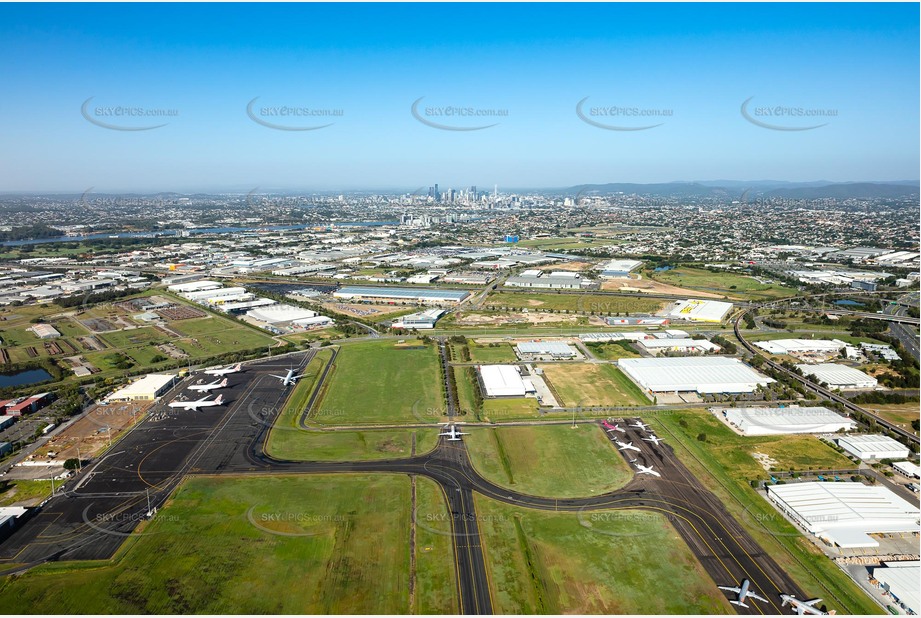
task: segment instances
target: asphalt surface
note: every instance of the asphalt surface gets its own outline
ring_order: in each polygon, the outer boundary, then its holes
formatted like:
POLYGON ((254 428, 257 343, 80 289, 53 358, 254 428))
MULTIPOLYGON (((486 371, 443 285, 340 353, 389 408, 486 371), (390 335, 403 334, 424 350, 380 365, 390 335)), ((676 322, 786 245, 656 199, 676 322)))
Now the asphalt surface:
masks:
POLYGON ((641 439, 646 434, 631 427, 617 437, 633 442, 641 451, 629 451, 640 463, 653 466, 662 476, 637 475, 627 486, 614 492, 577 499, 560 499, 532 496, 502 488, 481 477, 472 466, 464 444, 441 438, 433 452, 404 459, 351 462, 284 461, 269 457, 263 449, 269 430, 292 387, 283 388, 270 374, 283 374, 295 361, 298 372, 312 359, 314 352, 246 365, 243 373, 229 375, 230 387, 221 391, 229 404, 196 412, 170 410, 161 403, 82 478, 78 487, 56 497, 0 546, 0 565, 33 564, 49 561, 110 558, 147 512, 148 492, 152 506, 161 505, 186 474, 286 474, 364 472, 399 473, 430 477, 442 487, 450 510, 461 613, 468 614, 491 614, 493 609, 473 493, 525 508, 574 513, 612 509, 639 509, 663 514, 670 521, 716 584, 735 586, 749 578, 753 589, 770 600, 766 605, 753 600, 747 609, 733 606, 739 613, 781 614, 780 593, 809 598, 732 517, 719 500, 688 471, 665 443, 655 446, 641 439))

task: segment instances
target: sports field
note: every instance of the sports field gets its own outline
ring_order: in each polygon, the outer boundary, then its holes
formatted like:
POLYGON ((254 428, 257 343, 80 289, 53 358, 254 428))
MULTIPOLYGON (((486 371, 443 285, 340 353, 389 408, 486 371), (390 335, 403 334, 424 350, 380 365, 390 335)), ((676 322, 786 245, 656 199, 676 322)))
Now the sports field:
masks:
POLYGON ((575 513, 558 513, 520 509, 476 495, 475 504, 489 572, 494 612, 500 614, 733 614, 731 607, 685 544, 662 515, 630 510, 575 513))
POLYGON ((639 388, 628 379, 618 368, 611 364, 567 363, 540 365, 544 372, 544 377, 549 383, 563 406, 582 406, 605 405, 611 406, 634 405, 648 405, 649 401, 639 388))
MULTIPOLYGON (((416 526, 416 572, 410 573, 411 481, 402 475, 366 475, 306 476, 247 478, 192 477, 141 532, 126 543, 112 562, 50 564, 0 581, 0 600, 6 613, 91 613, 364 614, 457 613, 453 584, 454 561, 450 537, 416 526), (411 607, 409 589, 411 576, 415 578, 415 599, 411 607)), ((429 510, 447 517, 440 489, 425 478, 417 480, 419 503, 429 510)))
POLYGON ((335 362, 327 383, 322 386, 321 398, 312 415, 316 425, 367 425, 406 422, 439 422, 441 418, 437 411, 445 409, 436 347, 411 339, 412 345, 400 347, 387 340, 364 342, 343 346, 335 362))
POLYGON ((741 298, 759 300, 768 300, 796 295, 796 290, 776 283, 768 284, 762 284, 756 278, 729 272, 714 272, 704 269, 683 266, 666 271, 654 272, 648 275, 653 279, 671 285, 710 292, 720 293, 732 298, 741 298))
POLYGON ((579 424, 575 429, 567 425, 523 426, 489 428, 471 427, 465 441, 472 461, 482 476, 502 486, 533 495, 556 497, 581 497, 613 490, 623 486, 633 478, 632 471, 598 426, 591 424, 579 424))
POLYGON ((494 292, 486 298, 486 305, 493 307, 501 307, 537 309, 599 314, 654 313, 664 306, 664 301, 649 299, 587 293, 557 293, 551 292, 531 293, 494 292))

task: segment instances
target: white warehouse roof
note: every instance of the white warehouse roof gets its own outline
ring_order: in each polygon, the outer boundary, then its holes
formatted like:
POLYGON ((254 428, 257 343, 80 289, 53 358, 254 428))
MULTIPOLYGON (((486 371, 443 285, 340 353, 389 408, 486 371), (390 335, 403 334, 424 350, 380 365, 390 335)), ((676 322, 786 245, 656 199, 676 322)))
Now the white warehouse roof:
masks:
POLYGON ((736 358, 721 356, 707 357, 645 358, 619 359, 617 365, 629 376, 642 387, 651 392, 682 392, 695 391, 699 393, 732 393, 753 392, 759 386, 774 382, 774 380, 760 374, 736 358))
POLYGON ((544 341, 542 342, 526 342, 518 343, 516 347, 519 354, 549 355, 571 357, 577 356, 576 350, 566 343, 555 341, 544 341))
POLYGON ((915 613, 921 610, 921 596, 918 583, 921 578, 921 561, 899 561, 895 562, 884 562, 884 566, 873 568, 873 577, 901 603, 915 613))
POLYGON ((839 340, 809 339, 779 339, 755 342, 754 345, 772 354, 788 354, 792 352, 836 352, 848 345, 844 342, 839 340))
POLYGON ((176 377, 174 374, 150 374, 120 389, 108 396, 108 399, 115 400, 152 399, 160 395, 165 388, 172 384, 176 377))
POLYGON ((768 496, 808 531, 841 547, 849 548, 862 547, 878 547, 878 542, 870 537, 869 533, 895 533, 918 531, 919 509, 882 486, 871 486, 848 482, 836 483, 815 481, 790 484, 768 486, 768 496))
POLYGON ((485 365, 477 367, 486 395, 490 397, 525 397, 526 387, 521 377, 519 368, 514 365, 485 365))
POLYGON ((844 365, 828 363, 812 364, 800 364, 796 365, 803 373, 827 384, 832 388, 876 388, 877 380, 861 371, 844 365))
POLYGON ((853 430, 856 425, 855 421, 840 415, 826 407, 787 407, 779 408, 757 407, 747 407, 743 408, 728 408, 723 410, 728 421, 739 428, 744 434, 753 436, 801 433, 833 433, 841 429, 853 430))
POLYGON ((733 307, 732 303, 725 302, 693 299, 689 299, 676 302, 673 308, 669 311, 668 316, 675 319, 681 319, 693 321, 712 322, 718 323, 722 321, 725 316, 733 307))
POLYGON ((316 312, 290 305, 278 303, 278 304, 252 309, 246 314, 253 318, 270 324, 275 323, 288 322, 310 318, 317 316, 316 312))
POLYGON ((861 459, 895 459, 908 457, 909 453, 908 447, 889 437, 879 434, 868 434, 842 437, 837 440, 839 446, 861 459))

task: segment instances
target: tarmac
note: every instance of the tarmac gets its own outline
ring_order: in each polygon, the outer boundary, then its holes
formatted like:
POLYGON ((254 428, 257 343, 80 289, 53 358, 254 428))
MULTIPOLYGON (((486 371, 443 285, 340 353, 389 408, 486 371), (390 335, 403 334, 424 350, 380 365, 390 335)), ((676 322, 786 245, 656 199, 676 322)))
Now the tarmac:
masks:
MULTIPOLYGON (((790 614, 789 608, 780 608, 780 593, 809 598, 728 512, 721 502, 680 462, 668 444, 654 445, 642 439, 646 433, 631 426, 616 436, 640 448, 624 457, 654 468, 662 477, 640 474, 623 488, 601 495, 570 499, 531 496, 500 487, 481 477, 472 465, 463 442, 440 439, 433 452, 402 459, 347 462, 289 461, 272 458, 263 450, 269 430, 291 389, 272 377, 292 368, 303 369, 316 353, 312 351, 244 365, 244 372, 229 375, 230 386, 220 391, 229 405, 192 411, 170 409, 161 401, 69 490, 52 498, 35 516, 0 545, 0 567, 8 574, 48 561, 110 558, 150 509, 161 506, 187 474, 290 474, 375 472, 427 476, 443 487, 451 517, 460 608, 463 614, 492 614, 493 607, 473 496, 475 492, 501 502, 525 508, 577 513, 615 509, 636 509, 659 513, 668 519, 717 585, 737 586, 747 578, 754 590, 769 600, 767 604, 749 600, 747 608, 732 606, 740 614, 790 614)), ((183 382, 183 387, 203 377, 197 374, 183 382)))

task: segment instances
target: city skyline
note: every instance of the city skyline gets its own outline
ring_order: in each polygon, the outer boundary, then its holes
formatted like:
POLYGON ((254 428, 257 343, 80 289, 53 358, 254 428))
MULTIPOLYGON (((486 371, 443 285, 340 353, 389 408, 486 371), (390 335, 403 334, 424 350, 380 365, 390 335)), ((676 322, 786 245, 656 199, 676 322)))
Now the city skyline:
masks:
POLYGON ((3 6, 0 51, 22 60, 9 68, 0 191, 183 192, 403 189, 439 180, 443 187, 563 188, 584 183, 667 183, 713 178, 771 178, 785 181, 886 182, 915 178, 919 164, 917 5, 676 5, 667 7, 627 5, 536 5, 525 14, 508 5, 374 6, 266 5, 60 6, 51 17, 32 6, 3 6), (142 24, 125 33, 125 23, 142 24))

